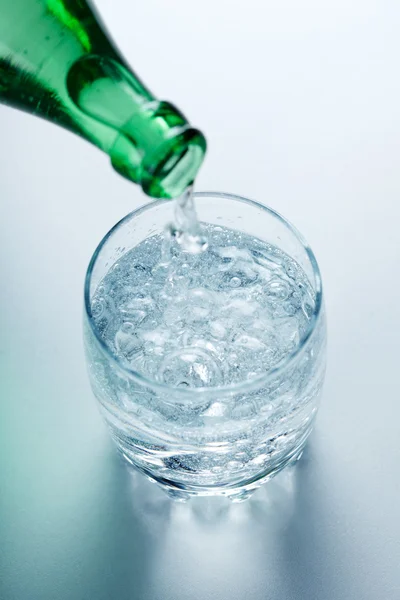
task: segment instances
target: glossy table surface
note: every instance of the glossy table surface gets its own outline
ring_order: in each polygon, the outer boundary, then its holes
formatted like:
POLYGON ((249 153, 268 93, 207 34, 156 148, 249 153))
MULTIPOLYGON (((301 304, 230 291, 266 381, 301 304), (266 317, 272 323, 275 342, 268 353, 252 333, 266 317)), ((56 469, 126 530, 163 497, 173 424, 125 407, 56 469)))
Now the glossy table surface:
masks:
POLYGON ((243 505, 230 505, 216 499, 175 505, 152 484, 127 470, 115 453, 91 395, 85 371, 81 337, 82 289, 85 270, 93 249, 105 232, 122 216, 145 201, 139 190, 113 173, 104 155, 73 135, 11 109, 0 107, 1 278, 0 307, 0 600, 353 600, 400 599, 400 451, 399 314, 400 220, 400 87, 398 73, 400 11, 394 2, 325 0, 321 2, 215 2, 189 3, 177 0, 172 14, 168 3, 155 0, 134 4, 102 0, 98 6, 132 64, 156 93, 177 103, 208 135, 210 151, 196 187, 238 193, 269 204, 294 222, 313 246, 323 272, 329 328, 329 363, 322 408, 305 454, 295 470, 283 473, 243 505), (169 59, 160 60, 160 47, 169 59))

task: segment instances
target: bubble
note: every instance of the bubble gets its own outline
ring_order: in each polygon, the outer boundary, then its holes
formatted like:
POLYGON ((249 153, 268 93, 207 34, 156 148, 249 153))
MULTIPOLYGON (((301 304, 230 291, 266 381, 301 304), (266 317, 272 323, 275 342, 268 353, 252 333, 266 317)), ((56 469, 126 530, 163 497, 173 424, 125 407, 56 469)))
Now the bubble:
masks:
POLYGON ((255 351, 260 351, 265 350, 265 344, 261 341, 258 338, 246 335, 239 335, 235 340, 235 344, 247 349, 255 351))
POLYGON ((187 387, 199 387, 216 386, 222 384, 222 377, 221 372, 215 360, 204 351, 198 348, 185 348, 171 353, 165 357, 160 367, 159 374, 159 379, 165 383, 172 386, 180 386, 187 383, 187 387))
POLYGON ((216 300, 216 295, 211 292, 205 289, 199 288, 194 288, 189 291, 188 295, 189 299, 198 304, 203 305, 209 306, 213 304, 216 300))
POLYGON ((291 317, 294 317, 295 313, 296 314, 298 309, 297 309, 296 305, 291 302, 288 302, 282 307, 285 313, 291 317))
POLYGON ((301 278, 301 272, 300 268, 293 259, 292 259, 288 257, 284 260, 284 267, 287 274, 292 280, 296 280, 300 275, 301 278))
POLYGON ((239 461, 235 460, 231 460, 233 461, 229 461, 227 464, 228 469, 235 471, 243 468, 243 463, 239 461))
POLYGON ((225 467, 221 465, 216 465, 212 467, 211 470, 213 473, 217 474, 221 473, 225 471, 225 467))
MULTIPOLYGON (((247 452, 243 450, 244 451, 242 451, 235 453, 235 458, 240 460, 241 461, 247 462, 249 457, 247 452)), ((246 439, 246 444, 248 443, 246 439)))
POLYGON ((231 278, 229 283, 231 287, 240 287, 241 285, 241 280, 239 277, 235 276, 231 278))
POLYGON ((151 296, 144 293, 133 288, 128 288, 125 295, 122 298, 127 300, 120 303, 120 313, 126 318, 132 316, 132 320, 138 320, 143 314, 143 318, 150 312, 152 312, 156 307, 155 303, 151 296))
POLYGON ((190 312, 193 318, 193 320, 202 320, 206 319, 209 314, 209 309, 206 307, 198 306, 194 305, 190 312))
POLYGON ((290 293, 290 288, 288 283, 282 279, 275 278, 271 279, 267 286, 267 292, 270 297, 275 300, 286 300, 290 293))
POLYGON ((271 457, 267 454, 261 454, 251 460, 251 464, 256 465, 262 465, 266 463, 270 458, 271 457))
POLYGON ((223 339, 227 336, 228 332, 227 328, 222 321, 213 321, 210 325, 210 332, 213 337, 219 340, 223 339))
POLYGON ((124 314, 129 317, 130 321, 136 324, 137 325, 141 323, 145 318, 147 313, 145 311, 137 309, 132 309, 134 310, 126 311, 120 311, 124 314))
POLYGON ((92 316, 96 319, 100 317, 104 314, 105 308, 105 303, 104 299, 100 298, 99 299, 95 299, 92 303, 91 308, 92 316))
POLYGON ((314 310, 314 305, 309 299, 305 298, 302 303, 302 309, 305 316, 307 320, 310 320, 313 314, 314 310))
POLYGON ((152 268, 141 264, 134 264, 130 269, 126 271, 126 276, 131 279, 134 285, 144 285, 148 280, 151 275, 152 268))
POLYGON ((254 284, 257 281, 258 275, 255 271, 250 268, 236 268, 232 268, 224 272, 219 272, 215 279, 215 284, 218 289, 243 287, 247 287, 254 284))
POLYGON ((225 308, 226 310, 235 312, 235 318, 237 318, 237 313, 241 313, 241 315, 246 316, 252 315, 256 310, 257 307, 251 302, 250 302, 244 298, 238 297, 226 303, 225 308))
POLYGON ((149 343, 153 344, 158 347, 163 347, 167 343, 170 338, 170 331, 161 326, 154 329, 144 330, 139 330, 138 332, 142 339, 149 343))
POLYGON ((181 235, 177 239, 183 251, 188 253, 195 254, 200 254, 206 250, 208 246, 208 242, 207 238, 201 235, 181 235))
POLYGON ((212 311, 215 304, 215 300, 213 294, 207 290, 195 288, 190 290, 186 293, 185 297, 181 303, 181 317, 188 323, 199 321, 203 321, 207 319, 212 311))
POLYGON ((115 336, 115 346, 118 352, 124 356, 127 360, 131 360, 137 353, 139 353, 143 346, 142 342, 139 338, 134 332, 134 328, 133 324, 129 323, 124 323, 120 329, 117 332, 115 336))
POLYGON ((219 418, 223 416, 226 410, 226 406, 220 402, 214 402, 203 412, 203 416, 208 417, 215 418, 219 418))

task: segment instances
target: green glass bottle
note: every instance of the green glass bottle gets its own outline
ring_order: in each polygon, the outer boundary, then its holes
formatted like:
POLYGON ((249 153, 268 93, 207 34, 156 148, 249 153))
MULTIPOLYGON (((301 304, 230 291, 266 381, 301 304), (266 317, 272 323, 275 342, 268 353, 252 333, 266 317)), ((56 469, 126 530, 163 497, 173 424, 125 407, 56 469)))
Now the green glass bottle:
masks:
POLYGON ((145 193, 153 197, 172 198, 179 196, 193 181, 204 158, 206 143, 203 134, 190 126, 184 116, 172 104, 156 100, 131 70, 111 41, 94 10, 85 0, 0 0, 0 101, 6 104, 45 118, 74 132, 93 143, 109 155, 113 166, 120 174, 141 185, 145 193))

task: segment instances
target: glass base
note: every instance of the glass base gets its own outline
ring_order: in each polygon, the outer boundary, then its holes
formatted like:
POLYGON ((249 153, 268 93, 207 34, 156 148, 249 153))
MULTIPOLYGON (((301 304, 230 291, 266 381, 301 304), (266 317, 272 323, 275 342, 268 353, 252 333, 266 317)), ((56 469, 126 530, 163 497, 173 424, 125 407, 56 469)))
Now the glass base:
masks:
POLYGON ((184 487, 169 480, 158 478, 142 467, 135 464, 133 460, 119 447, 119 452, 127 463, 137 471, 147 477, 151 482, 156 483, 173 500, 179 502, 186 502, 192 498, 197 497, 214 497, 216 496, 228 498, 232 503, 240 503, 245 501, 251 497, 257 489, 274 477, 284 469, 290 466, 294 466, 301 457, 308 437, 308 435, 291 453, 285 456, 282 460, 267 471, 263 471, 255 477, 236 484, 233 486, 195 487, 188 485, 184 487))

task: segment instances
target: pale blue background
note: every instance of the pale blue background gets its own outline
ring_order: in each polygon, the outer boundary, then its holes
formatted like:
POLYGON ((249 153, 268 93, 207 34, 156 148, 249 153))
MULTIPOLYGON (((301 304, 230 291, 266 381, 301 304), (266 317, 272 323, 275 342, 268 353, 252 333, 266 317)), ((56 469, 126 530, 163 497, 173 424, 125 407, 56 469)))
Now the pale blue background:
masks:
POLYGON ((90 255, 102 235, 121 217, 146 200, 139 190, 114 174, 105 156, 73 135, 21 113, 0 106, 1 279, 0 530, 0 600, 368 600, 400 598, 399 437, 400 234, 400 7, 394 0, 238 0, 170 0, 98 0, 98 5, 129 61, 155 93, 176 103, 209 137, 209 153, 197 187, 239 193, 271 205, 295 223, 314 247, 324 276, 329 324, 329 366, 323 404, 313 440, 296 474, 283 476, 248 504, 229 509, 218 504, 173 506, 150 485, 129 476, 116 458, 93 402, 86 377, 81 340, 82 283, 90 255))

